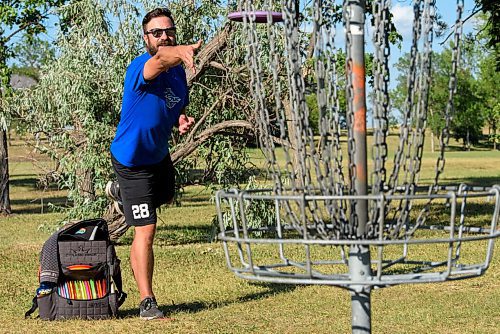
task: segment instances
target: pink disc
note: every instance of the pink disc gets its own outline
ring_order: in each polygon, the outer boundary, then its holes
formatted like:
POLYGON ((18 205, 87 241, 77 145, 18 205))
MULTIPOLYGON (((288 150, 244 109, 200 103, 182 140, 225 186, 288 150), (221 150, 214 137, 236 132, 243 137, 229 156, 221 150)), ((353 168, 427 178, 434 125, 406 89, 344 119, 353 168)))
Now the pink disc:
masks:
POLYGON ((248 21, 259 23, 267 23, 269 14, 273 23, 276 22, 283 22, 283 16, 281 12, 256 11, 252 12, 247 12, 243 11, 241 12, 234 12, 229 14, 228 17, 231 21, 243 22, 244 18, 246 17, 248 21))

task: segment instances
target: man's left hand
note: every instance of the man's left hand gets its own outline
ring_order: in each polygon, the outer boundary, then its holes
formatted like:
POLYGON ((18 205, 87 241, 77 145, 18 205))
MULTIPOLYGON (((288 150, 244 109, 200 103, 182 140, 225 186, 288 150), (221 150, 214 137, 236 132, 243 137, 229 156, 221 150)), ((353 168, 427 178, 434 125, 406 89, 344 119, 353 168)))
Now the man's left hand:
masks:
POLYGON ((193 117, 189 117, 183 114, 179 116, 179 133, 182 135, 188 132, 189 130, 195 122, 194 118, 193 117))

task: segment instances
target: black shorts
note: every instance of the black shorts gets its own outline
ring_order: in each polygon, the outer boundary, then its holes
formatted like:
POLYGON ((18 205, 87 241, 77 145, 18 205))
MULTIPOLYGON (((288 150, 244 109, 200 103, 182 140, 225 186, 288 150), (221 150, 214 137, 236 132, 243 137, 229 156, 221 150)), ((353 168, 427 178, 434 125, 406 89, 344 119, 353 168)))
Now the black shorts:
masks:
POLYGON ((162 205, 169 202, 173 199, 175 191, 175 170, 169 154, 160 163, 152 165, 136 167, 128 167, 123 165, 119 162, 111 155, 112 164, 119 184, 120 191, 126 223, 133 226, 141 226, 157 223, 157 218, 156 209, 162 205))

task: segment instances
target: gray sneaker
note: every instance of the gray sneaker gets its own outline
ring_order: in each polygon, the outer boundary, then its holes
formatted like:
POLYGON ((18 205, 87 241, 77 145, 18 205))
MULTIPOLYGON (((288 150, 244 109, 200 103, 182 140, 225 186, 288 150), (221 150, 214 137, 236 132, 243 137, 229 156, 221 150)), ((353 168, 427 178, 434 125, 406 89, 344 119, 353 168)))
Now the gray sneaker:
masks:
POLYGON ((123 215, 123 206, 121 197, 120 192, 119 185, 117 181, 108 181, 105 188, 105 192, 106 196, 112 200, 113 200, 113 204, 116 211, 123 215))
POLYGON ((147 297, 140 303, 139 307, 140 311, 140 318, 144 320, 151 320, 159 318, 164 318, 164 315, 162 311, 158 309, 158 306, 155 298, 153 297, 147 297))

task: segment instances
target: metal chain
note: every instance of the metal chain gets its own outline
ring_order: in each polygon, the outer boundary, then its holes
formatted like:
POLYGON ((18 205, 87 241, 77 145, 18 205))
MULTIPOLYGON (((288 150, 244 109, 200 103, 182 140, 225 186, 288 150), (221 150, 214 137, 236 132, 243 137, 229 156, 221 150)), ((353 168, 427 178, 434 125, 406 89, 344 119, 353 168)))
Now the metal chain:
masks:
MULTIPOLYGON (((254 100, 259 136, 276 194, 287 194, 289 187, 292 194, 315 195, 357 195, 354 185, 358 182, 354 128, 354 93, 351 24, 352 16, 348 0, 343 0, 343 23, 346 36, 346 118, 348 126, 347 133, 349 186, 345 185, 341 144, 338 57, 339 52, 335 46, 335 26, 325 14, 331 2, 323 0, 313 0, 313 19, 314 67, 316 98, 320 116, 319 125, 319 142, 315 142, 309 118, 309 111, 305 100, 306 90, 303 68, 302 46, 296 1, 280 0, 285 23, 278 28, 271 23, 258 26, 250 18, 244 22, 251 90, 254 100), (281 148, 285 154, 285 163, 281 165, 276 152, 281 148), (276 145, 273 135, 279 136, 280 146, 276 145), (264 55, 267 46, 270 54, 264 55)), ((374 167, 371 176, 371 195, 402 193, 402 199, 391 203, 371 202, 368 209, 367 233, 361 237, 376 238, 380 230, 376 222, 384 221, 379 212, 387 212, 392 218, 384 220, 392 224, 385 232, 385 238, 408 237, 413 231, 408 224, 412 203, 409 198, 415 193, 421 168, 431 75, 431 55, 435 17, 435 0, 416 0, 414 4, 414 25, 403 119, 392 172, 388 178, 386 167, 388 153, 387 142, 389 124, 387 116, 390 111, 389 85, 390 79, 389 59, 390 53, 389 32, 390 0, 372 2, 375 27, 373 41, 375 48, 374 69, 374 143, 372 156, 374 167)), ((343 199, 331 201, 310 200, 291 200, 280 203, 284 219, 309 238, 356 238, 358 226, 355 203, 343 199)), ((453 70, 449 87, 450 95, 446 112, 446 124, 441 137, 441 153, 438 159, 434 183, 429 192, 437 192, 439 176, 444 169, 444 151, 449 139, 449 128, 453 111, 453 95, 456 88, 456 76, 461 28, 461 22, 458 18, 455 28, 455 47, 453 55, 453 70)), ((254 1, 245 0, 242 9, 253 14, 257 6, 254 1)), ((271 11, 275 4, 271 0, 260 2, 260 10, 271 11)), ((417 224, 424 224, 429 209, 430 201, 419 216, 417 224)), ((459 18, 464 5, 458 1, 459 18)))
POLYGON ((404 112, 402 125, 401 125, 399 142, 394 159, 394 166, 389 181, 389 189, 392 194, 395 191, 398 185, 399 172, 402 164, 402 160, 408 139, 409 126, 411 117, 411 109, 413 104, 415 88, 415 81, 417 73, 416 69, 418 50, 418 45, 420 37, 421 25, 420 27, 421 0, 416 0, 414 4, 414 19, 412 45, 410 52, 410 61, 409 72, 407 80, 407 96, 404 105, 404 112))
POLYGON ((455 23, 454 38, 454 42, 452 52, 452 66, 448 89, 449 96, 445 116, 445 126, 442 131, 440 146, 440 153, 436 165, 436 171, 432 189, 436 193, 440 175, 444 172, 445 160, 444 153, 449 143, 450 133, 450 127, 455 110, 454 101, 454 96, 456 92, 457 82, 457 74, 460 58, 460 41, 462 40, 463 26, 462 16, 464 5, 464 0, 457 0, 457 18, 455 23))
MULTIPOLYGON (((433 34, 432 28, 435 21, 435 0, 425 0, 420 25, 422 30, 421 37, 423 41, 423 46, 422 50, 419 54, 418 60, 419 64, 417 81, 414 87, 415 91, 414 102, 411 106, 410 126, 412 127, 411 136, 408 142, 408 148, 405 163, 404 190, 404 199, 400 201, 399 207, 400 213, 395 226, 395 231, 402 231, 402 227, 405 227, 404 232, 408 229, 409 217, 413 204, 413 202, 407 198, 415 193, 419 176, 423 151, 425 134, 427 115, 427 109, 430 81, 431 57, 433 34)), ((398 234, 393 234, 392 238, 399 237, 398 234)))
MULTIPOLYGON (((297 120, 298 127, 297 136, 301 138, 298 142, 300 144, 301 154, 304 159, 299 159, 301 169, 302 181, 304 190, 309 194, 313 194, 319 190, 315 187, 319 182, 315 182, 311 174, 314 170, 316 173, 316 181, 321 177, 320 164, 316 150, 312 128, 309 123, 309 111, 305 99, 305 85, 303 73, 301 69, 300 55, 301 43, 299 35, 299 27, 297 1, 289 2, 286 11, 289 11, 288 17, 293 20, 294 26, 285 24, 286 27, 294 27, 287 31, 287 35, 295 37, 289 40, 288 59, 297 59, 290 64, 291 72, 290 82, 291 86, 295 88, 293 98, 297 107, 293 109, 295 119, 297 120), (293 52, 297 53, 295 57, 289 57, 293 52)), ((322 202, 312 200, 307 202, 307 213, 312 219, 310 220, 311 228, 315 229, 326 237, 323 233, 325 224, 321 212, 322 202)))
MULTIPOLYGON (((287 55, 286 59, 289 105, 290 110, 286 117, 292 117, 288 122, 288 130, 291 142, 296 146, 292 148, 294 157, 291 167, 297 175, 298 184, 295 184, 294 194, 304 193, 304 187, 307 183, 306 158, 306 152, 302 134, 304 130, 300 119, 303 106, 301 95, 301 91, 303 91, 303 84, 300 69, 300 56, 298 53, 298 25, 293 1, 282 1, 285 24, 285 47, 287 55)), ((302 226, 301 222, 305 217, 294 222, 297 229, 302 230, 303 235, 307 235, 307 231, 302 226)), ((295 212, 290 212, 287 210, 288 215, 296 217, 295 212)), ((301 203, 296 203, 299 208, 301 203)))
MULTIPOLYGON (((343 195, 343 175, 341 162, 342 158, 340 146, 340 132, 337 87, 337 74, 336 70, 337 60, 334 46, 335 40, 335 27, 329 22, 325 20, 323 15, 325 10, 331 10, 330 6, 322 0, 315 0, 314 5, 314 27, 313 31, 314 45, 314 66, 317 86, 316 94, 319 112, 319 130, 320 136, 318 146, 316 172, 320 190, 322 195, 343 195)), ((345 206, 342 201, 334 200, 326 200, 324 204, 332 228, 327 228, 323 221, 317 225, 318 233, 324 238, 337 238, 340 234, 340 227, 346 222, 345 215, 345 206)))
MULTIPOLYGON (((372 155, 374 163, 374 170, 372 174, 372 194, 378 194, 384 191, 386 180, 386 170, 385 165, 387 158, 387 146, 388 120, 387 116, 390 110, 389 89, 390 78, 389 65, 390 48, 388 34, 388 26, 390 14, 390 0, 386 1, 373 1, 373 12, 375 24, 375 31, 373 41, 375 47, 374 60, 374 100, 372 101, 374 117, 374 145, 372 155)), ((379 218, 379 209, 377 205, 372 205, 368 228, 368 235, 373 238, 376 238, 379 230, 375 223, 379 218)))
MULTIPOLYGON (((417 100, 414 106, 414 129, 412 138, 413 146, 409 151, 410 155, 409 167, 405 176, 406 183, 411 186, 405 190, 405 194, 410 195, 414 194, 418 181, 418 177, 420 172, 424 143, 425 132, 427 121, 428 100, 431 74, 431 57, 433 34, 432 28, 435 22, 435 0, 425 1, 423 15, 423 51, 421 52, 418 85, 415 87, 418 89, 417 100)), ((408 219, 412 206, 412 201, 405 199, 404 211, 397 223, 408 226, 408 219)))
MULTIPOLYGON (((276 120, 282 142, 285 142, 285 123, 284 115, 278 114, 283 111, 281 96, 281 82, 279 78, 280 62, 280 55, 276 41, 276 30, 273 24, 269 23, 266 27, 269 45, 270 68, 274 69, 271 74, 272 80, 272 96, 274 96, 275 107, 273 116, 276 120)), ((272 140, 272 132, 268 132, 266 137, 270 157, 268 160, 272 177, 274 182, 274 189, 277 194, 282 194, 285 190, 281 176, 281 171, 276 156, 276 146, 274 140, 272 140)), ((273 7, 273 2, 264 1, 264 9, 269 10, 273 7)), ((266 120, 266 125, 268 126, 273 123, 270 116, 266 120)))
MULTIPOLYGON (((407 82, 407 94, 404 105, 404 115, 403 122, 401 126, 398 147, 395 154, 393 170, 390 177, 388 187, 388 193, 392 194, 399 189, 399 173, 402 166, 406 166, 406 158, 403 162, 403 157, 408 155, 404 153, 410 144, 408 138, 412 117, 412 112, 415 98, 417 70, 418 53, 418 48, 421 32, 421 0, 416 0, 414 4, 414 19, 412 44, 410 52, 410 64, 407 82)), ((406 220, 404 207, 406 203, 401 199, 393 212, 393 216, 391 220, 397 222, 388 237, 393 239, 397 236, 402 225, 406 220)), ((410 189, 408 184, 403 184, 405 194, 409 193, 410 189)))
MULTIPOLYGON (((445 151, 449 143, 450 131, 450 127, 455 110, 454 101, 454 96, 456 92, 457 82, 457 74, 460 58, 460 43, 462 39, 463 29, 463 22, 462 17, 464 5, 464 0, 457 0, 457 18, 454 27, 454 39, 452 51, 452 64, 449 82, 448 85, 448 100, 445 113, 445 125, 441 132, 440 145, 440 152, 436 163, 435 176, 432 184, 429 188, 429 195, 437 192, 439 188, 439 176, 443 173, 445 165, 445 151)), ((429 214, 432 200, 429 200, 421 211, 416 221, 415 225, 409 233, 413 233, 416 229, 424 224, 429 214)))
MULTIPOLYGON (((281 181, 281 174, 276 155, 276 148, 272 139, 272 132, 271 123, 272 116, 266 102, 266 94, 263 81, 264 81, 265 73, 262 63, 262 42, 258 35, 258 30, 256 24, 254 23, 255 17, 249 17, 244 20, 243 27, 247 42, 247 52, 246 59, 250 75, 250 89, 255 102, 255 107, 256 121, 258 128, 261 147, 268 164, 269 169, 274 181, 274 189, 278 194, 282 192, 284 187, 281 181)), ((276 65, 279 53, 275 50, 276 45, 272 34, 269 34, 269 40, 271 51, 271 62, 276 65)), ((243 3, 243 9, 248 13, 254 13, 255 9, 252 1, 247 1, 243 3)), ((272 76, 275 89, 275 94, 279 93, 279 83, 277 70, 274 70, 272 76)), ((282 142, 286 143, 284 136, 283 124, 279 124, 282 142)), ((280 96, 276 95, 276 105, 280 107, 280 96)), ((281 121, 284 117, 276 117, 281 121)), ((282 110, 276 107, 276 111, 282 110)), ((292 215, 287 217, 294 217, 292 215)))
MULTIPOLYGON (((324 121, 327 107, 327 81, 326 65, 324 61, 325 55, 324 51, 321 47, 325 43, 322 32, 323 27, 322 0, 317 0, 314 2, 313 21, 313 29, 312 36, 314 47, 314 66, 316 78, 316 99, 317 99, 320 122, 324 121)), ((324 149, 324 135, 328 136, 329 133, 321 132, 320 144, 318 147, 317 160, 315 156, 314 163, 320 194, 326 194, 330 193, 328 185, 328 180, 327 176, 329 172, 330 160, 328 154, 324 149)), ((319 235, 325 239, 329 239, 329 233, 324 221, 320 219, 316 226, 319 235)), ((331 216, 332 211, 328 203, 324 203, 331 216)), ((321 206, 321 203, 316 204, 321 206)))
MULTIPOLYGON (((342 195, 345 189, 342 162, 342 151, 340 145, 341 130, 340 125, 340 109, 338 95, 338 53, 335 47, 336 30, 334 25, 323 18, 323 11, 333 11, 332 4, 325 4, 321 1, 315 1, 315 22, 321 21, 321 27, 316 28, 315 55, 315 64, 318 86, 317 93, 320 116, 319 128, 320 136, 319 144, 324 173, 322 177, 323 184, 322 193, 326 195, 342 195), (324 87, 324 93, 320 90, 324 87)), ((333 200, 326 203, 332 225, 332 234, 338 238, 341 232, 340 227, 347 221, 344 201, 333 200)))

